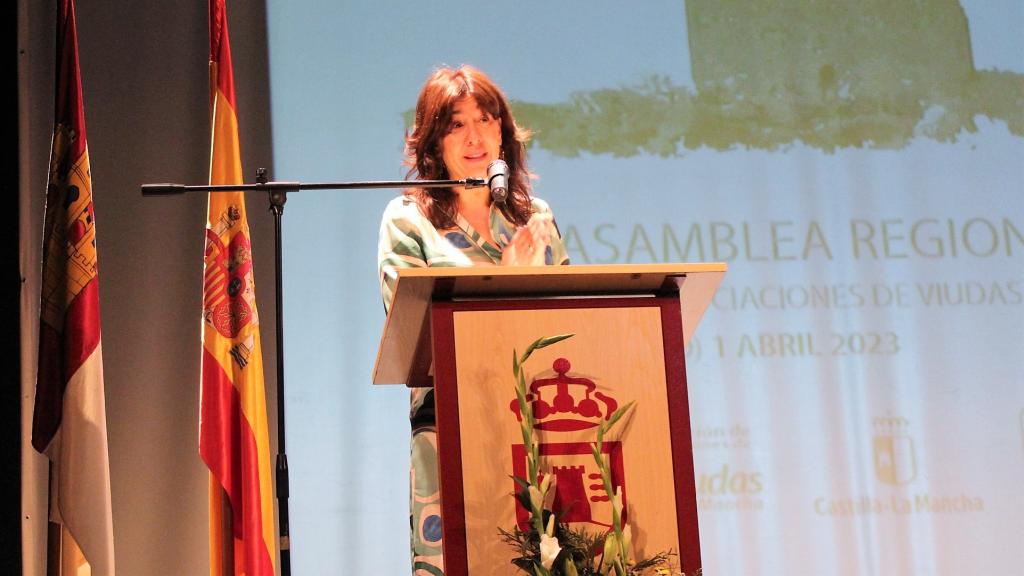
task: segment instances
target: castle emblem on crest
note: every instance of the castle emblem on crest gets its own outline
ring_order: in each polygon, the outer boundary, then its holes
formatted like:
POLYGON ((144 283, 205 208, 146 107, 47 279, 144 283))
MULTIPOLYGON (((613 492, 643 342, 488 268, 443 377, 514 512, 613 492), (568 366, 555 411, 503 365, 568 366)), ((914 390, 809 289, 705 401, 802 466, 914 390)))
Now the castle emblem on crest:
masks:
POLYGON ((900 417, 874 418, 875 434, 873 440, 874 461, 876 477, 883 483, 894 485, 907 485, 917 477, 917 467, 915 450, 913 441, 908 432, 909 424, 907 419, 900 417))

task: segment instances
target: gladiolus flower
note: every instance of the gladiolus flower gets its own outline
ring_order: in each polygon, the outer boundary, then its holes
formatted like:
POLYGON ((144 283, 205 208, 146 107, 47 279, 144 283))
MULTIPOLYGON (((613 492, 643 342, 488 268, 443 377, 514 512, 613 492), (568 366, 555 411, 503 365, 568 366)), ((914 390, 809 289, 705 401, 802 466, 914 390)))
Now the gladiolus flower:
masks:
POLYGON ((543 507, 548 510, 553 510, 553 503, 556 493, 557 477, 553 474, 547 474, 542 482, 541 489, 543 493, 543 507), (545 482, 548 485, 545 487, 545 482))
POLYGON ((556 558, 561 550, 557 538, 542 533, 540 541, 540 550, 542 566, 546 569, 550 570, 556 558))
POLYGON ((615 534, 613 532, 609 532, 605 537, 602 563, 602 567, 610 566, 614 561, 617 556, 617 542, 615 534))
POLYGON ((540 483, 540 491, 545 494, 550 485, 555 477, 554 474, 543 474, 543 477, 540 483))
POLYGON ((542 495, 540 491, 536 486, 530 485, 528 489, 531 505, 534 511, 540 512, 543 501, 542 495))

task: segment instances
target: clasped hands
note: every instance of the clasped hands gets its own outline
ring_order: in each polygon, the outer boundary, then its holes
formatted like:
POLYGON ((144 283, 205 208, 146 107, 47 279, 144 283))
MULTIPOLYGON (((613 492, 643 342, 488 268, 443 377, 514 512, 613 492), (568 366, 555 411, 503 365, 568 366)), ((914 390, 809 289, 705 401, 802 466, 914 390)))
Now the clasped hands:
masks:
POLYGON ((548 214, 534 214, 525 226, 521 226, 517 229, 508 245, 503 250, 501 262, 501 266, 542 266, 546 264, 545 259, 547 248, 551 242, 552 215, 548 214))

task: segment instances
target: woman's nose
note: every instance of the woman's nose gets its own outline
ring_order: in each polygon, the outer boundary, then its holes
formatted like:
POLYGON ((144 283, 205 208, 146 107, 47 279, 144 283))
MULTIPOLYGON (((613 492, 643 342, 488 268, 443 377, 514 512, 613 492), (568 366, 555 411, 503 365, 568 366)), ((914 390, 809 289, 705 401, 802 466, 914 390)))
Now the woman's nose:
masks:
POLYGON ((480 129, 476 122, 471 122, 467 124, 466 139, 467 143, 474 143, 478 141, 480 137, 480 129))

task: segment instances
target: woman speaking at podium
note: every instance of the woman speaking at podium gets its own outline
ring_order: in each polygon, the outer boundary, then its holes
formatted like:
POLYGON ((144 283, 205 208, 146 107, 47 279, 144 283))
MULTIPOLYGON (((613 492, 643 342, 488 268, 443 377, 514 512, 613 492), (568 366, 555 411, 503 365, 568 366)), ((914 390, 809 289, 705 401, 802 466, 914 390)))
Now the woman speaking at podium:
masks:
MULTIPOLYGON (((422 89, 416 105, 414 126, 404 141, 411 188, 386 206, 380 229, 378 256, 381 291, 386 310, 390 309, 398 268, 435 266, 531 266, 568 264, 568 258, 548 204, 531 195, 525 145, 530 133, 517 126, 504 94, 484 73, 467 65, 457 69, 441 68, 431 75, 422 89), (507 195, 503 200, 487 186, 472 188, 416 188, 415 179, 487 179, 489 167, 498 159, 507 164, 507 195)), ((411 392, 411 538, 413 574, 442 575, 440 499, 438 491, 436 436, 433 388, 414 388, 411 392)))

